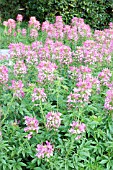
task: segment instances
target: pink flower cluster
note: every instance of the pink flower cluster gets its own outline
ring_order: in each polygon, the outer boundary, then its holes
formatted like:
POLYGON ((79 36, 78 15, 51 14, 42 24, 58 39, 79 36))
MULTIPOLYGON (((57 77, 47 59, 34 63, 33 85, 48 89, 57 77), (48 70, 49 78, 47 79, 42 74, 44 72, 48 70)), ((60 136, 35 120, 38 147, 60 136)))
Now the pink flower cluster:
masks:
MULTIPOLYGON (((5 31, 4 31, 7 35, 7 33, 9 34, 13 34, 11 35, 16 36, 18 33, 20 36, 20 32, 22 36, 26 36, 27 32, 28 31, 24 28, 22 29, 17 27, 16 29, 16 21, 12 19, 8 19, 8 21, 4 21, 3 24, 5 27, 5 31)), ((40 22, 35 19, 37 18, 33 17, 30 17, 29 23, 30 31, 30 36, 33 38, 37 38, 38 36, 38 31, 40 28, 40 22)), ((22 22, 23 18, 24 17, 20 14, 18 14, 16 18, 16 19, 19 23, 22 22)))
POLYGON ((3 24, 5 27, 5 33, 7 33, 6 28, 8 28, 8 34, 11 34, 14 29, 16 28, 16 24, 15 20, 11 19, 8 19, 8 21, 4 21, 3 24))
POLYGON ((63 38, 63 23, 62 16, 56 16, 56 22, 53 24, 51 24, 47 21, 43 22, 42 27, 42 31, 46 31, 47 33, 48 38, 52 38, 61 39, 63 38))
POLYGON ((71 22, 72 26, 76 28, 78 35, 82 37, 91 37, 92 35, 90 26, 84 23, 84 19, 80 18, 74 17, 71 22))
POLYGON ((83 19, 74 17, 72 20, 71 25, 72 26, 68 25, 64 25, 63 23, 62 16, 56 16, 56 20, 54 24, 51 24, 47 21, 43 22, 42 27, 42 31, 46 31, 47 33, 48 38, 52 38, 50 39, 56 38, 58 41, 58 39, 62 39, 66 36, 69 40, 73 40, 77 41, 79 37, 79 36, 86 37, 90 37, 92 35, 90 26, 86 24, 85 24, 83 19))
POLYGON ((25 64, 23 60, 22 62, 21 59, 19 62, 18 60, 14 66, 14 73, 17 77, 17 75, 22 75, 27 73, 27 69, 25 64))
POLYGON ((36 41, 32 43, 30 47, 30 45, 26 45, 20 42, 21 43, 15 43, 17 44, 11 43, 9 46, 11 59, 18 60, 24 60, 29 66, 29 64, 31 65, 35 65, 33 64, 37 65, 39 58, 38 51, 41 50, 39 49, 43 47, 42 42, 36 41))
POLYGON ((42 47, 42 43, 38 41, 36 41, 32 43, 31 46, 27 45, 26 45, 22 43, 21 42, 16 44, 12 43, 9 45, 10 53, 10 55, 11 59, 16 60, 20 60, 18 61, 23 60, 28 64, 33 65, 35 64, 35 66, 38 62, 38 55, 37 51, 40 50, 38 49, 42 47))
POLYGON ((83 44, 83 46, 77 47, 76 53, 75 54, 75 58, 81 63, 89 64, 92 65, 90 64, 100 63, 101 66, 103 62, 105 62, 110 63, 111 61, 111 56, 113 49, 112 40, 109 40, 105 39, 107 40, 101 43, 93 40, 86 40, 83 44))
POLYGON ((16 28, 16 24, 15 20, 11 19, 8 19, 8 21, 4 21, 3 24, 3 25, 7 27, 11 30, 11 29, 15 29, 16 28))
POLYGON ((112 87, 106 92, 105 105, 104 103, 104 108, 108 110, 113 110, 113 87, 112 87))
POLYGON ((37 38, 38 36, 38 31, 36 29, 32 28, 30 31, 30 36, 33 38, 37 38))
POLYGON ((83 136, 79 135, 83 133, 84 131, 85 133, 86 127, 87 126, 83 123, 81 123, 74 121, 70 124, 71 128, 69 131, 71 134, 75 134, 76 136, 75 140, 79 139, 83 136))
POLYGON ((53 156, 53 151, 54 151, 53 147, 50 142, 46 141, 46 144, 38 144, 36 149, 37 153, 36 156, 39 158, 45 158, 43 157, 50 158, 48 157, 53 156))
POLYGON ((9 51, 11 59, 21 60, 25 60, 26 59, 27 51, 31 49, 30 46, 24 45, 24 44, 20 42, 18 43, 11 43, 9 46, 9 51))
POLYGON ((38 57, 37 50, 43 45, 41 45, 42 43, 38 41, 34 42, 30 45, 32 46, 26 45, 22 43, 21 42, 16 44, 12 43, 9 45, 10 55, 11 59, 18 60, 24 60, 27 64, 31 64, 33 65, 38 63, 38 57))
POLYGON ((22 36, 26 36, 27 32, 27 31, 24 27, 21 31, 22 36))
POLYGON ((32 43, 31 46, 27 45, 24 44, 20 42, 18 43, 12 43, 9 45, 10 55, 11 59, 16 60, 16 61, 19 60, 19 61, 22 60, 22 61, 24 60, 27 64, 28 65, 35 65, 33 64, 37 65, 39 59, 38 56, 37 50, 42 47, 42 43, 38 41, 36 41, 32 43))
POLYGON ((66 36, 68 40, 74 40, 76 43, 78 39, 79 38, 77 30, 77 28, 78 27, 74 26, 73 27, 69 25, 65 25, 63 30, 64 32, 65 37, 66 36))
POLYGON ((76 78, 77 81, 79 82, 90 78, 91 80, 92 75, 92 71, 89 67, 85 66, 76 67, 74 66, 70 66, 69 74, 71 74, 71 76, 69 77, 76 78))
POLYGON ((0 138, 2 136, 2 132, 0 130, 0 138))
POLYGON ((40 89, 42 88, 34 88, 34 90, 32 96, 32 102, 34 102, 38 100, 39 100, 43 102, 45 102, 47 97, 44 91, 44 88, 40 89))
POLYGON ((7 83, 8 79, 8 68, 5 66, 0 66, 0 84, 4 84, 7 83))
POLYGON ((76 43, 77 41, 80 37, 91 37, 92 35, 90 26, 84 23, 84 20, 81 18, 74 17, 71 22, 71 26, 69 25, 65 25, 63 30, 64 32, 64 33, 69 40, 74 40, 76 43))
POLYGON ((112 29, 113 29, 113 22, 110 22, 109 24, 109 28, 112 29))
POLYGON ((61 117, 60 119, 61 113, 57 112, 48 112, 48 114, 46 116, 47 124, 46 122, 46 127, 51 130, 52 129, 53 129, 57 130, 59 127, 61 123, 61 117))
POLYGON ((100 90, 100 83, 98 79, 92 76, 92 74, 91 69, 86 66, 80 66, 79 68, 72 66, 71 65, 70 69, 73 76, 76 77, 76 82, 77 80, 76 86, 78 86, 73 89, 74 93, 70 92, 72 93, 68 96, 68 100, 69 106, 71 102, 71 106, 74 104, 80 103, 89 102, 89 98, 91 95, 92 90, 95 85, 96 85, 97 91, 100 90))
POLYGON ((29 140, 31 138, 34 131, 36 131, 36 133, 38 133, 39 127, 38 128, 39 124, 39 123, 37 119, 36 118, 28 117, 30 116, 25 116, 24 119, 25 119, 25 123, 27 127, 24 128, 25 133, 26 132, 31 132, 26 136, 29 140))
POLYGON ((42 42, 40 41, 34 41, 31 45, 32 50, 38 52, 40 48, 44 47, 43 46, 42 42))
POLYGON ((106 29, 102 31, 100 30, 95 30, 94 35, 93 36, 96 41, 101 43, 104 44, 103 41, 104 43, 107 39, 107 41, 110 40, 112 41, 113 39, 113 29, 112 25, 113 23, 109 24, 111 25, 109 29, 106 29))
POLYGON ((16 21, 22 22, 23 18, 24 17, 20 14, 18 14, 16 19, 18 20, 16 21))
POLYGON ((8 55, 6 54, 0 54, 0 61, 4 60, 8 60, 8 55))
POLYGON ((109 86, 110 82, 110 79, 112 75, 109 69, 107 68, 106 68, 102 70, 103 71, 99 73, 98 76, 100 80, 100 84, 101 83, 104 85, 109 86))
POLYGON ((38 31, 40 28, 40 23, 37 19, 36 21, 36 17, 32 17, 34 16, 30 17, 29 23, 29 27, 36 28, 38 31))
POLYGON ((44 48, 45 48, 47 49, 46 54, 47 52, 46 56, 48 53, 48 57, 53 61, 57 61, 61 64, 66 64, 66 65, 71 63, 72 61, 72 54, 71 49, 70 47, 65 45, 61 42, 58 41, 54 42, 49 39, 47 39, 47 41, 45 43, 44 48))
POLYGON ((57 62, 63 66, 65 63, 66 65, 72 63, 72 54, 71 49, 70 47, 65 45, 61 42, 57 41, 55 42, 49 39, 47 39, 43 47, 42 42, 36 41, 31 44, 31 46, 27 45, 25 45, 22 43, 13 44, 12 42, 9 47, 10 51, 10 55, 12 59, 20 59, 24 60, 28 63, 31 64, 38 63, 38 60, 42 60, 40 61, 46 60, 50 60, 52 62, 58 61, 57 62))
POLYGON ((89 85, 85 82, 83 82, 83 84, 82 82, 80 86, 82 87, 78 88, 75 88, 73 89, 74 93, 71 92, 69 96, 68 95, 68 100, 67 101, 69 105, 70 106, 74 106, 74 104, 77 105, 77 103, 82 103, 89 102, 89 98, 91 95, 91 86, 89 85))
POLYGON ((90 79, 92 78, 93 79, 92 75, 92 71, 89 67, 85 66, 81 66, 78 68, 76 68, 77 80, 78 81, 80 81, 78 82, 88 79, 92 80, 90 79))
POLYGON ((37 52, 30 49, 27 51, 26 52, 26 62, 28 65, 28 66, 32 65, 36 66, 36 65, 38 62, 38 57, 37 52))
POLYGON ((8 88, 13 90, 13 96, 18 97, 19 98, 24 97, 25 94, 24 93, 23 89, 24 85, 21 80, 15 81, 17 80, 12 80, 12 86, 11 86, 8 88))
POLYGON ((41 61, 37 67, 38 71, 38 80, 37 81, 41 83, 42 83, 46 80, 50 81, 51 82, 55 79, 55 75, 54 74, 57 68, 56 64, 54 63, 49 62, 51 61, 41 61))

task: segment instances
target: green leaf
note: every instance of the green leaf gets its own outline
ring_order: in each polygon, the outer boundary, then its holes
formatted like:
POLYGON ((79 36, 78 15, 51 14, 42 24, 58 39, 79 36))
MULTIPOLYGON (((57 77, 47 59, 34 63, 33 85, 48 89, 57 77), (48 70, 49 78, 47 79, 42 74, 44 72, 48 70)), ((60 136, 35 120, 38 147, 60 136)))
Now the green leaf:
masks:
POLYGON ((24 166, 26 166, 26 164, 22 162, 19 162, 19 165, 24 166))
POLYGON ((107 160, 103 160, 99 163, 101 164, 105 164, 109 161, 107 160))
POLYGON ((35 167, 37 168, 34 168, 34 170, 43 170, 43 169, 39 167, 35 167))

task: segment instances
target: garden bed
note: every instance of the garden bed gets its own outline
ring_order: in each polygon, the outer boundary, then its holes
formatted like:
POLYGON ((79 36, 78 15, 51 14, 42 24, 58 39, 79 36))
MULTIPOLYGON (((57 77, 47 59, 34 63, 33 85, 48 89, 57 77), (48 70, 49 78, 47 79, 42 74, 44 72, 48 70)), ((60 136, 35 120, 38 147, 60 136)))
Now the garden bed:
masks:
POLYGON ((55 24, 51 24, 46 20, 41 26, 35 17, 31 17, 27 29, 21 28, 22 16, 18 14, 17 21, 10 19, 4 22, 4 30, 3 41, 5 41, 8 36, 9 38, 7 45, 10 57, 10 60, 5 54, 7 54, 7 50, 3 51, 0 62, 0 115, 1 119, 0 140, 0 170, 22 170, 26 169, 33 170, 91 170, 95 169, 100 170, 113 170, 113 23, 110 23, 109 28, 102 31, 96 30, 93 32, 88 25, 85 24, 83 19, 74 17, 72 20, 71 25, 64 25, 61 16, 57 16, 55 24))

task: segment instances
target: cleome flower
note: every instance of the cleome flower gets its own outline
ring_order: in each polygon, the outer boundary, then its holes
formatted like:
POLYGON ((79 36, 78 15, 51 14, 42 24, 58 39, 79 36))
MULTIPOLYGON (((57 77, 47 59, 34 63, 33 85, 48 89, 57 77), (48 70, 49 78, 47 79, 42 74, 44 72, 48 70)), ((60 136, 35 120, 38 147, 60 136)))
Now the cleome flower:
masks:
POLYGON ((6 66, 0 66, 0 84, 2 84, 7 83, 8 79, 8 70, 6 66))
POLYGON ((28 117, 30 116, 25 116, 24 119, 25 119, 25 123, 27 127, 24 128, 25 133, 26 132, 31 132, 26 136, 28 139, 29 140, 32 136, 33 132, 36 131, 36 133, 38 133, 39 127, 38 128, 39 124, 39 123, 37 119, 36 118, 28 117))
POLYGON ((84 131, 85 133, 86 125, 83 123, 81 123, 74 121, 70 124, 71 127, 69 131, 71 134, 75 134, 76 136, 75 140, 82 138, 81 137, 81 135, 84 131))
POLYGON ((59 127, 61 123, 61 117, 60 119, 61 113, 57 112, 48 112, 48 114, 46 116, 47 124, 46 122, 46 127, 51 130, 52 129, 53 129, 57 130, 59 127))
POLYGON ((44 144, 38 144, 36 150, 38 151, 36 155, 38 158, 43 158, 45 157, 50 158, 48 157, 53 156, 53 151, 54 151, 53 147, 50 142, 46 141, 46 142, 45 146, 44 144))
POLYGON ((40 101, 45 102, 47 97, 44 91, 44 88, 40 89, 42 88, 34 88, 34 90, 32 96, 32 102, 34 102, 38 100, 42 100, 40 101))
POLYGON ((23 89, 24 85, 21 80, 15 81, 17 80, 12 80, 12 86, 8 86, 10 87, 8 88, 13 90, 13 96, 18 97, 19 98, 24 97, 24 93, 23 89))

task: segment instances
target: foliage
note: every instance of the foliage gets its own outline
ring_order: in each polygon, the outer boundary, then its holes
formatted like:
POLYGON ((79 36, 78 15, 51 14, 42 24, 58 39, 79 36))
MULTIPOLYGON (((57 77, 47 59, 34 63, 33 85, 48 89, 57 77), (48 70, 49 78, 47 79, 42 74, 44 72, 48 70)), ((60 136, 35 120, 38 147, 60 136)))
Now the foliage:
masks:
POLYGON ((3 22, 4 19, 13 18, 15 18, 17 15, 19 11, 20 5, 19 0, 14 1, 16 0, 1 0, 0 3, 0 16, 3 22))
POLYGON ((72 18, 76 16, 77 17, 84 18, 86 23, 90 25, 93 29, 103 29, 107 27, 110 21, 113 21, 113 5, 112 0, 108 1, 109 0, 96 0, 98 1, 92 0, 91 1, 87 0, 82 1, 76 0, 55 0, 41 1, 43 0, 37 1, 33 1, 29 0, 27 4, 27 8, 26 15, 29 16, 35 15, 38 19, 38 20, 42 22, 43 21, 46 19, 49 19, 49 21, 54 22, 55 16, 61 15, 62 16, 65 23, 68 24, 69 24, 72 18))
POLYGON ((9 1, 8 0, 9 5, 6 6, 5 4, 7 4, 7 0, 6 0, 1 3, 2 9, 1 7, 2 11, 1 12, 2 18, 7 19, 10 17, 15 18, 15 17, 18 12, 19 6, 20 4, 20 7, 24 8, 24 11, 20 11, 24 16, 25 19, 29 19, 30 16, 36 16, 39 21, 42 22, 48 19, 49 21, 54 22, 55 18, 55 16, 61 15, 62 16, 65 23, 68 24, 69 24, 72 18, 76 16, 77 17, 84 18, 86 23, 90 25, 93 29, 103 29, 107 27, 109 23, 113 21, 113 4, 112 0, 87 0, 80 1, 80 0, 35 0, 31 0, 25 1, 27 0, 22 1, 22 2, 18 0, 16 1, 10 1, 13 3, 9 3, 9 1), (16 3, 16 8, 14 8, 15 6, 16 3))

